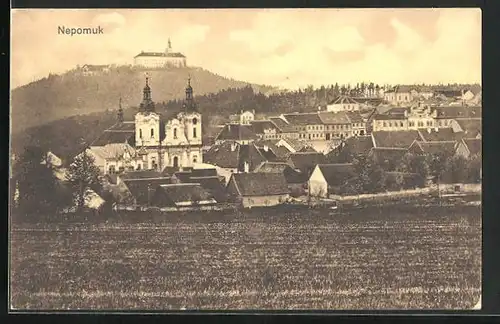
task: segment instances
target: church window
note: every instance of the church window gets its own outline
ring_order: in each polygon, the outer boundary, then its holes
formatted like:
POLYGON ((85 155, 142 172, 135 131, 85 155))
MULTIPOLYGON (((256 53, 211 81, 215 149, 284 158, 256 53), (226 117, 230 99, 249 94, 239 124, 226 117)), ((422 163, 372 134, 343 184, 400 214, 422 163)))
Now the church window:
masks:
POLYGON ((139 137, 142 138, 142 129, 139 129, 139 137))
POLYGON ((194 155, 193 158, 193 163, 197 163, 197 155, 194 155))
POLYGON ((121 173, 124 172, 125 168, 124 166, 120 166, 119 168, 119 172, 121 173))
POLYGON ((193 128, 193 138, 197 138, 197 129, 195 128, 193 128))
POLYGON ((404 126, 403 122, 400 122, 400 127, 403 127, 404 126))
POLYGON ((176 139, 177 139, 177 130, 175 127, 173 130, 173 138, 176 139))
POLYGON ((138 164, 137 166, 137 170, 141 170, 141 164, 138 164))
POLYGON ((173 167, 176 168, 180 165, 179 164, 178 158, 176 155, 173 159, 173 167))
POLYGON ((115 172, 115 167, 116 166, 113 165, 109 166, 109 172, 110 174, 114 174, 115 172))
POLYGON ((195 125, 197 124, 197 118, 193 118, 192 122, 194 126, 195 125))
POLYGON ((150 133, 151 133, 151 137, 154 137, 154 130, 152 127, 150 133))

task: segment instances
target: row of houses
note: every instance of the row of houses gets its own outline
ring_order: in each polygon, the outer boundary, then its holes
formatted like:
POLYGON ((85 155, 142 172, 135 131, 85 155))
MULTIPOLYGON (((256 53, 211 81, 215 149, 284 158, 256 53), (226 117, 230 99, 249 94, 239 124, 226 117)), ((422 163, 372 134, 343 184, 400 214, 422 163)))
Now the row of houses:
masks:
POLYGON ((440 98, 444 100, 454 100, 464 102, 474 101, 474 99, 481 95, 481 87, 477 86, 463 88, 453 87, 432 88, 425 86, 420 86, 398 85, 384 92, 384 100, 389 103, 396 105, 404 104, 412 102, 416 100, 434 98, 440 98))

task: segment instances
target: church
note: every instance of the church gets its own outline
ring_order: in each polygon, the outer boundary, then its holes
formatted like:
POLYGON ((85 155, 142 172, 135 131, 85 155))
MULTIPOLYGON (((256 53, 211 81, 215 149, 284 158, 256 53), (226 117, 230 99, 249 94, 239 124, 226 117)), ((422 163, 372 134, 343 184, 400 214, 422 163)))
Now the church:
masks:
POLYGON ((164 52, 145 52, 143 51, 134 57, 134 65, 139 67, 152 69, 174 67, 181 68, 187 66, 186 60, 186 56, 182 53, 173 51, 170 39, 168 41, 168 46, 164 52))
POLYGON ((192 167, 196 164, 203 162, 202 151, 202 117, 193 98, 193 91, 189 78, 185 93, 185 98, 182 111, 173 117, 167 118, 160 113, 156 111, 148 78, 146 77, 145 85, 143 91, 143 98, 133 121, 125 121, 121 104, 121 99, 117 115, 117 123, 108 129, 89 146, 87 152, 94 157, 94 161, 103 174, 109 174, 137 170, 151 170, 162 171, 166 168, 182 169, 192 167))

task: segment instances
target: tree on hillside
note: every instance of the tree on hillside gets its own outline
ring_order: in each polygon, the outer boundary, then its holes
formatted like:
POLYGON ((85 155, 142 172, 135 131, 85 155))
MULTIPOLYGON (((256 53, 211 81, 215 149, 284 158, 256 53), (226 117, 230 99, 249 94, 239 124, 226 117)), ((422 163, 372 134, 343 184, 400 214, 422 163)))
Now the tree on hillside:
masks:
POLYGON ((386 181, 386 177, 385 173, 382 168, 371 156, 367 154, 362 154, 364 155, 359 155, 354 158, 352 164, 353 164, 355 177, 350 181, 349 185, 358 193, 374 193, 382 191, 385 189, 386 181))
POLYGON ((468 163, 467 159, 461 156, 455 156, 448 158, 445 166, 444 175, 443 177, 446 183, 462 183, 467 182, 467 175, 468 163))
POLYGON ((73 194, 77 204, 77 209, 79 210, 83 209, 85 202, 85 198, 87 190, 92 189, 95 191, 99 192, 101 184, 99 177, 99 170, 94 162, 94 158, 85 150, 75 158, 68 170, 69 177, 68 181, 73 189, 73 194))
POLYGON ((429 168, 429 173, 434 179, 434 181, 440 182, 443 176, 446 169, 446 163, 448 162, 449 156, 446 152, 439 152, 441 153, 427 155, 426 158, 429 168))
POLYGON ((42 212, 55 211, 58 201, 56 193, 56 178, 50 164, 46 164, 46 153, 40 147, 32 146, 28 146, 24 151, 14 169, 14 181, 17 181, 19 195, 18 200, 20 210, 28 214, 42 212))
POLYGON ((424 155, 419 155, 410 153, 406 153, 397 169, 397 171, 401 172, 418 174, 419 175, 418 179, 419 183, 405 184, 419 187, 423 187, 425 184, 425 180, 430 176, 430 171, 428 162, 428 158, 424 155))

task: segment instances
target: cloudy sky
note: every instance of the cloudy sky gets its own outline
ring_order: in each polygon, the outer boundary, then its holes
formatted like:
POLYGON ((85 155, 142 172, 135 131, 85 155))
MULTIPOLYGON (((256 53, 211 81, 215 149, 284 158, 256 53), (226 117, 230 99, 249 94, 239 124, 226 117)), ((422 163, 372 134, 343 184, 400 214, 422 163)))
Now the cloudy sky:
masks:
POLYGON ((199 66, 225 76, 244 81, 293 88, 325 84, 370 81, 381 83, 396 83, 481 82, 481 11, 477 9, 442 9, 307 9, 179 10, 12 10, 12 86, 16 87, 53 73, 63 72, 80 64, 131 64, 134 56, 141 51, 163 51, 171 38, 173 50, 187 55, 188 65, 199 66), (58 26, 73 27, 103 27, 104 35, 57 35, 58 26))

